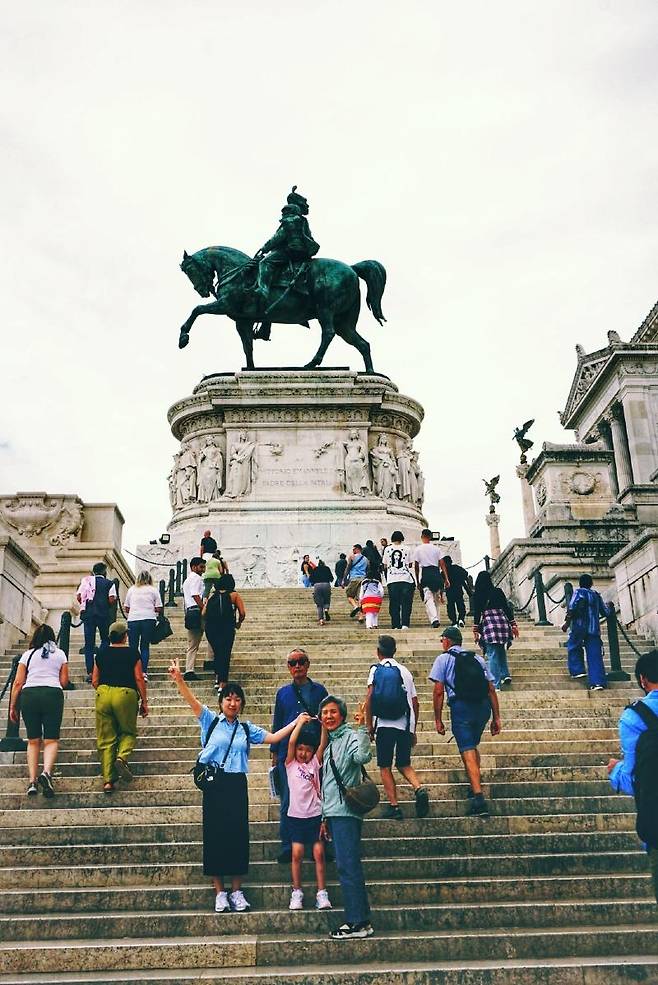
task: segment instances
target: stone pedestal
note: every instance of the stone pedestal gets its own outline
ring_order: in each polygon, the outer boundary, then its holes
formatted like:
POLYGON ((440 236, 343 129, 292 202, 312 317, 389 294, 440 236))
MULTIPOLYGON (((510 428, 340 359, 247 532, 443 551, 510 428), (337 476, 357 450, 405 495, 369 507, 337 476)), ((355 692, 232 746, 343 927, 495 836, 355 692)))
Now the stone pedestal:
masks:
MULTIPOLYGON (((204 378, 191 395, 173 404, 168 415, 173 435, 181 444, 168 480, 173 514, 168 530, 172 541, 165 550, 141 545, 138 554, 166 564, 197 553, 202 532, 209 527, 240 586, 280 586, 297 584, 302 556, 308 553, 333 565, 341 552, 349 553, 352 544, 371 538, 376 544, 399 528, 408 542, 417 542, 426 523, 423 513, 424 479, 413 444, 423 417, 423 408, 383 376, 328 369, 324 370, 268 370, 214 375, 204 378)), ((163 578, 161 568, 152 571, 163 578)))

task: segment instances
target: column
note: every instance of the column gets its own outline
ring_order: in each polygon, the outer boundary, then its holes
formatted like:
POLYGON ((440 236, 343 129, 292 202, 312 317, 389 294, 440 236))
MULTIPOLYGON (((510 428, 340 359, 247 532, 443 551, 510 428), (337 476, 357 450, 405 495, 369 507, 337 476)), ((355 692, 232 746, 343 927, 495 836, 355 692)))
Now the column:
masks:
POLYGON ((486 523, 489 528, 490 544, 490 556, 493 561, 497 560, 500 555, 501 550, 500 545, 500 536, 499 531, 500 517, 496 512, 485 514, 486 523))
POLYGON ((651 408, 649 388, 640 387, 625 392, 621 398, 626 429, 627 441, 634 479, 637 484, 650 484, 650 477, 658 465, 654 444, 656 437, 656 421, 651 421, 651 408))
POLYGON ((516 471, 521 483, 523 513, 526 536, 530 536, 530 531, 535 519, 535 512, 533 495, 531 487, 527 480, 527 474, 529 467, 527 464, 521 464, 516 467, 516 471))
POLYGON ((619 487, 620 492, 627 487, 633 484, 633 473, 624 423, 624 415, 623 408, 617 404, 607 419, 610 425, 619 487))
MULTIPOLYGON (((607 449, 614 452, 609 416, 602 419, 598 426, 598 428, 601 438, 607 449)), ((614 497, 617 498, 619 494, 619 486, 617 472, 616 463, 613 459, 610 472, 612 492, 614 497)))

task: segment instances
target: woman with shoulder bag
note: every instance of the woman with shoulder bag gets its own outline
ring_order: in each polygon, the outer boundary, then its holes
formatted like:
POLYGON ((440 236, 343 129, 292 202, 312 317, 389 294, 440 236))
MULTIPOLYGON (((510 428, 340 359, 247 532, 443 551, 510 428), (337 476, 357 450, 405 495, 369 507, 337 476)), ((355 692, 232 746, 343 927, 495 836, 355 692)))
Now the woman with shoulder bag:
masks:
POLYGON ((203 786, 203 874, 211 877, 215 891, 215 912, 243 912, 251 908, 241 890, 243 877, 247 874, 249 861, 249 833, 247 777, 251 745, 278 743, 290 734, 299 720, 309 721, 311 717, 304 713, 291 723, 273 733, 248 721, 241 722, 239 717, 244 709, 245 697, 242 686, 228 681, 219 694, 220 714, 216 714, 198 700, 183 678, 178 662, 175 658, 168 669, 170 677, 200 723, 202 750, 197 764, 212 766, 212 782, 203 786), (230 879, 231 891, 227 893, 224 879, 230 879))
POLYGON ((224 574, 218 579, 217 584, 203 604, 203 615, 205 623, 205 633, 214 656, 215 688, 219 690, 228 682, 230 661, 236 630, 240 628, 246 616, 244 604, 240 596, 235 590, 235 581, 232 575, 224 574))
POLYGON ((155 627, 159 616, 163 612, 162 600, 158 592, 153 586, 152 576, 146 571, 141 571, 137 577, 135 584, 127 592, 124 605, 128 623, 128 634, 131 647, 139 650, 145 679, 148 680, 147 671, 150 653, 150 645, 153 641, 155 627))
POLYGON ((17 668, 10 701, 10 720, 17 724, 19 720, 18 707, 19 698, 28 741, 27 757, 29 776, 28 796, 36 796, 40 787, 47 798, 52 798, 55 794, 52 781, 52 773, 57 757, 64 704, 63 688, 68 685, 69 679, 67 658, 64 652, 56 646, 54 630, 46 624, 37 627, 31 641, 30 648, 21 657, 17 668), (40 752, 43 742, 43 770, 37 779, 40 752))
POLYGON ((370 922, 370 907, 362 868, 361 853, 362 816, 351 808, 345 796, 346 788, 355 787, 361 782, 362 768, 372 758, 370 738, 364 724, 366 714, 362 705, 354 715, 357 731, 347 725, 347 706, 342 698, 329 695, 319 705, 319 715, 323 728, 328 735, 328 745, 324 758, 322 789, 322 818, 321 837, 333 841, 339 879, 342 891, 346 922, 329 935, 335 940, 370 937, 374 932, 370 922))

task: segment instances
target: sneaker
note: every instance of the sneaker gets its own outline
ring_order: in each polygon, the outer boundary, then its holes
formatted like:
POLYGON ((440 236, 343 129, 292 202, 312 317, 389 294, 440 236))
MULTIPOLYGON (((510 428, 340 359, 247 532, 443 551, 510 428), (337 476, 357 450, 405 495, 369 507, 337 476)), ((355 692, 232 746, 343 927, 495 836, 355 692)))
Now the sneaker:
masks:
POLYGON ((50 775, 44 771, 38 778, 38 783, 42 790, 45 797, 49 799, 55 797, 55 792, 50 775))
POLYGON ((132 782, 134 777, 125 760, 118 756, 115 761, 115 769, 118 777, 126 782, 132 782))
POLYGON ((586 678, 587 674, 585 672, 577 674, 571 675, 572 679, 576 680, 586 678))
POLYGON ((293 888, 292 891, 289 906, 289 910, 303 910, 303 901, 304 895, 302 890, 293 888))
POLYGON ((395 805, 387 804, 382 814, 382 818, 387 819, 394 819, 399 820, 403 819, 403 814, 399 806, 400 805, 395 805))
POLYGON ((143 680, 146 682, 148 682, 149 678, 147 673, 143 673, 143 680))
POLYGON ((355 924, 345 923, 335 930, 330 933, 330 938, 334 940, 341 940, 371 937, 374 932, 372 927, 369 922, 355 924))
POLYGON ((595 684, 595 685, 590 686, 589 690, 592 691, 598 691, 603 690, 606 688, 604 686, 599 684, 595 684))
POLYGON ((93 675, 90 674, 86 675, 85 680, 86 683, 91 684, 92 682, 92 676, 93 675))
POLYGON ((440 628, 440 624, 439 620, 435 620, 431 623, 431 627, 435 629, 436 629, 440 628))
POLYGON ((465 628, 465 623, 464 621, 460 619, 457 624, 458 628, 462 629, 465 628))
POLYGON ((512 683, 512 679, 510 676, 507 676, 501 680, 501 685, 509 685, 512 683))
POLYGON ((36 782, 30 782, 30 783, 27 789, 27 796, 36 796, 38 793, 38 787, 36 782))
POLYGON ((280 864, 290 864, 292 857, 292 853, 291 849, 283 849, 277 857, 277 862, 280 864))
POLYGON ((327 890, 319 890, 316 895, 316 899, 315 908, 318 910, 324 910, 331 909, 332 905, 329 898, 327 890))
POLYGON ((201 679, 199 675, 197 675, 194 671, 190 671, 183 674, 183 680, 188 681, 197 681, 201 679))
POLYGON ((467 816, 472 816, 489 817, 489 809, 484 796, 481 794, 475 794, 472 799, 467 810, 467 816))
POLYGON ((250 910, 250 905, 244 896, 241 890, 237 890, 231 893, 228 898, 231 910, 235 912, 244 912, 250 910))
POLYGON ((328 622, 330 621, 330 614, 329 610, 325 610, 325 621, 328 622))
POLYGON ((427 790, 421 786, 415 792, 415 805, 417 817, 422 818, 426 817, 429 812, 429 798, 427 790))
POLYGON ((410 627, 408 626, 403 625, 401 628, 401 630, 409 630, 410 627))
POLYGON ((228 895, 226 891, 221 891, 216 894, 214 911, 218 913, 228 912, 230 909, 228 895))

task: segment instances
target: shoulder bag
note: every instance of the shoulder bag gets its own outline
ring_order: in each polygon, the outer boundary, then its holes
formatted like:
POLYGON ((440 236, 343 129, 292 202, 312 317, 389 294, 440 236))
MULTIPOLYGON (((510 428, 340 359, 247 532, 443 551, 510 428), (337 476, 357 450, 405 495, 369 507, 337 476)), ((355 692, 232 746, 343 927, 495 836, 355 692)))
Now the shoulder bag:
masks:
MULTIPOLYGON (((191 771, 195 785, 202 791, 212 790, 220 774, 222 774, 236 734, 239 723, 244 729, 247 742, 247 755, 249 755, 250 739, 248 726, 244 723, 240 723, 236 719, 228 747, 221 764, 212 763, 201 763, 198 757, 191 771)), ((219 722, 220 717, 216 716, 210 726, 203 747, 205 749, 215 728, 219 722)))
POLYGON ((373 810, 378 804, 380 800, 380 795, 376 784, 370 779, 363 765, 361 767, 361 783, 351 787, 346 787, 334 762, 330 746, 327 754, 329 763, 339 790, 340 797, 354 813, 360 816, 364 816, 373 810))
POLYGON ((165 616, 162 613, 157 620, 152 635, 151 644, 156 645, 174 634, 169 619, 165 616))

